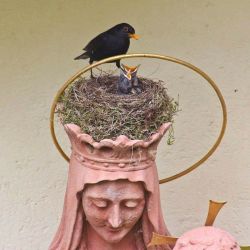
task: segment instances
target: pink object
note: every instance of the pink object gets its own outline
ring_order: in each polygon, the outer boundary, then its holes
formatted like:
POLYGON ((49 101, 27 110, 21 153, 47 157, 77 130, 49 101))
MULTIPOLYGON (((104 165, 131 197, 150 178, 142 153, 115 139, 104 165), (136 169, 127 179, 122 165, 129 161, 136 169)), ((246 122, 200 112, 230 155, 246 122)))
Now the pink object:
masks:
POLYGON ((235 239, 227 232, 221 229, 211 226, 203 226, 205 227, 200 227, 187 232, 178 239, 174 248, 174 250, 240 250, 240 248, 235 239))
POLYGON ((106 181, 95 184, 88 184, 83 193, 82 200, 82 204, 84 213, 88 222, 87 225, 86 235, 87 241, 87 248, 91 250, 94 249, 125 249, 136 250, 138 243, 143 245, 142 239, 138 222, 142 215, 145 205, 145 191, 141 182, 131 182, 127 180, 116 180, 114 181, 106 181))
MULTIPOLYGON (((161 139, 171 124, 169 123, 162 125, 157 133, 151 136, 147 141, 137 140, 131 140, 124 136, 120 136, 115 140, 106 139, 96 143, 91 136, 82 133, 79 127, 73 124, 65 125, 65 129, 68 134, 72 147, 72 152, 70 160, 67 189, 65 196, 64 207, 60 225, 54 238, 50 246, 49 250, 90 250, 94 249, 98 250, 115 249, 123 250, 146 249, 146 245, 150 242, 153 232, 164 235, 169 235, 164 222, 160 205, 158 176, 155 161, 157 147, 161 139), (126 181, 127 189, 126 195, 132 194, 126 198, 130 201, 134 194, 133 188, 139 192, 143 189, 145 196, 144 200, 145 204, 141 215, 138 217, 138 210, 133 208, 136 219, 133 221, 134 225, 121 237, 116 236, 120 233, 124 233, 123 228, 119 228, 119 221, 127 221, 127 217, 117 210, 113 210, 113 214, 116 211, 118 215, 110 218, 96 214, 96 218, 102 221, 106 225, 103 232, 98 232, 97 226, 91 222, 91 210, 81 204, 90 189, 99 190, 96 194, 108 200, 109 204, 117 205, 125 198, 118 193, 114 195, 119 189, 119 185, 125 185, 126 181), (100 249, 97 240, 103 240, 108 244, 107 248, 100 249), (116 234, 113 242, 112 238, 106 237, 110 233, 116 234), (132 231, 134 234, 132 238, 125 239, 132 231), (121 242, 113 249, 112 244, 121 242), (100 187, 105 188, 100 193, 100 187), (112 192, 106 193, 109 188, 112 192), (88 241, 91 240, 91 247, 88 241), (115 227, 118 227, 117 233, 115 227), (117 181, 117 185, 113 184, 117 181)), ((168 246, 157 246, 148 248, 151 250, 156 249, 158 250, 170 249, 168 246)), ((96 204, 94 206, 105 206, 105 202, 96 204)), ((126 205, 133 206, 133 202, 126 205)))

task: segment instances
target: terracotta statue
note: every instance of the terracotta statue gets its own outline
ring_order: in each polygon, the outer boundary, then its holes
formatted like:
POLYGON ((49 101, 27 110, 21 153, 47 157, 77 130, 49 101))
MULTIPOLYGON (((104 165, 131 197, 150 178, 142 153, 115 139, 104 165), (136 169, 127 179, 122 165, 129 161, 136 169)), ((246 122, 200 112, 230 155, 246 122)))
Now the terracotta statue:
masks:
POLYGON ((72 147, 72 152, 70 160, 67 189, 65 197, 63 213, 60 225, 54 238, 50 246, 49 250, 111 250, 115 249, 124 250, 142 250, 146 249, 155 250, 168 250, 172 249, 168 245, 147 247, 152 237, 153 232, 163 235, 169 235, 165 225, 160 205, 158 177, 155 162, 156 151, 160 140, 170 126, 169 123, 161 126, 157 134, 152 135, 150 139, 146 141, 138 140, 131 140, 124 136, 119 136, 115 141, 106 139, 96 143, 91 136, 86 134, 82 134, 78 126, 72 124, 64 125, 70 139, 72 147))

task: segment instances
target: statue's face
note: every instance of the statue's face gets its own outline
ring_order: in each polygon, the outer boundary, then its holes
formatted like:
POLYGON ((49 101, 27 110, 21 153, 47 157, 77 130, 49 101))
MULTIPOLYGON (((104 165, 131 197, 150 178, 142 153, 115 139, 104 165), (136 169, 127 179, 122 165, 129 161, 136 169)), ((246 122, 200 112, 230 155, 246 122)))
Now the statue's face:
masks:
POLYGON ((118 180, 116 181, 109 181, 88 185, 83 194, 82 201, 84 211, 88 222, 94 231, 105 241, 111 243, 117 243, 125 237, 139 220, 142 214, 145 204, 144 189, 141 183, 134 183, 127 180, 118 180))

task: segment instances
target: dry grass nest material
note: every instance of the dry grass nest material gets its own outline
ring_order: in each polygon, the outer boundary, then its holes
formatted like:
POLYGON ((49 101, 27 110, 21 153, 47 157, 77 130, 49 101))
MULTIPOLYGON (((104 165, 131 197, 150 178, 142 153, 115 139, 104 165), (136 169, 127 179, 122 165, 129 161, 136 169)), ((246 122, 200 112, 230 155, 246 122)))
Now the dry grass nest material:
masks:
MULTIPOLYGON (((106 74, 94 79, 78 78, 67 88, 59 100, 56 111, 62 124, 73 123, 81 127, 82 132, 89 134, 97 141, 107 138, 115 139, 120 135, 125 135, 131 139, 139 139, 146 140, 151 135, 156 132, 161 125, 166 122, 173 122, 173 118, 178 110, 178 102, 169 97, 162 81, 154 81, 150 79, 142 78, 137 78, 141 81, 143 88, 142 93, 138 94, 117 95, 117 83, 120 77, 112 75, 106 74)), ((173 136, 170 132, 168 140, 169 144, 173 140, 173 136)))

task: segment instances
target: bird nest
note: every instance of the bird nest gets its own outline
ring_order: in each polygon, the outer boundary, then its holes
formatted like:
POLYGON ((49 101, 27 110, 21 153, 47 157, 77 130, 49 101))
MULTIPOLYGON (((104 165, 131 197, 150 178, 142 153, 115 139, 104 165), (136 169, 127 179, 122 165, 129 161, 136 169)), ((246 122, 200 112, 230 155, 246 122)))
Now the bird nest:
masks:
MULTIPOLYGON (((151 135, 156 132, 159 127, 164 123, 173 121, 174 116, 178 110, 178 102, 168 96, 166 88, 162 81, 155 81, 145 78, 138 78, 142 85, 142 92, 138 94, 117 95, 117 83, 120 77, 108 74, 96 78, 93 79, 79 78, 69 85, 60 98, 57 105, 56 112, 63 125, 70 123, 78 125, 84 133, 90 134, 94 140, 99 141, 106 138, 114 139, 121 135, 125 135, 131 139, 139 139, 146 140, 151 135)), ((167 140, 170 145, 173 141, 173 129, 171 129, 167 140)))

